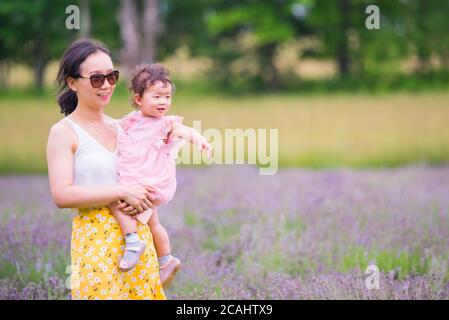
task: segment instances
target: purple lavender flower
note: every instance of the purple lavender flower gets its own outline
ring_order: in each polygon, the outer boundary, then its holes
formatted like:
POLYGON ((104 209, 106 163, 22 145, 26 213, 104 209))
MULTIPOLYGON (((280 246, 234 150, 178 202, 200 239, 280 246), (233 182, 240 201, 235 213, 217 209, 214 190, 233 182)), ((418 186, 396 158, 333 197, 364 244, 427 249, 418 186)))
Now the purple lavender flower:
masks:
MULTIPOLYGON (((161 222, 169 232, 173 253, 183 261, 183 268, 167 292, 168 298, 181 299, 449 299, 449 293, 449 196, 449 167, 410 167, 380 170, 322 170, 282 169, 274 176, 259 176, 257 168, 248 166, 210 166, 199 168, 178 168, 178 189, 174 199, 159 209, 161 222), (379 289, 367 289, 365 269, 372 262, 379 268, 379 289)), ((0 177, 0 199, 3 205, 0 214, 0 299, 66 299, 71 297, 64 284, 68 275, 64 272, 69 264, 71 223, 74 213, 56 208, 51 201, 47 178, 43 176, 0 177)))

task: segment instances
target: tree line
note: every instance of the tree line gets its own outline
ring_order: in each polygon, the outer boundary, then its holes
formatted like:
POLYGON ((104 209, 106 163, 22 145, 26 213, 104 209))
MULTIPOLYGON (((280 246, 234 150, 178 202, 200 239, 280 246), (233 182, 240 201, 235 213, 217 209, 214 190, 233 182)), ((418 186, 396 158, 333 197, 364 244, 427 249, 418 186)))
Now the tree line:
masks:
MULTIPOLYGON (((307 44, 300 53, 301 58, 331 59, 336 62, 339 78, 356 77, 384 72, 386 66, 393 71, 401 60, 412 57, 417 61, 414 73, 426 73, 436 64, 440 70, 449 70, 449 43, 447 35, 449 28, 449 1, 445 0, 191 0, 80 0, 76 1, 56 0, 2 0, 0 4, 0 70, 3 78, 7 75, 9 66, 18 63, 28 65, 33 69, 36 87, 42 88, 44 71, 50 61, 58 59, 69 43, 79 37, 94 37, 107 44, 116 60, 129 68, 140 62, 159 61, 171 55, 180 46, 188 47, 192 55, 210 57, 214 63, 210 71, 212 79, 229 84, 237 80, 262 88, 278 88, 297 76, 287 70, 281 74, 275 63, 275 57, 280 46, 290 41, 307 44), (67 5, 79 6, 81 25, 80 30, 70 30, 65 27, 67 5), (380 29, 369 30, 366 26, 366 6, 375 4, 379 8, 380 29)), ((0 78, 0 86, 4 85, 5 80, 0 78)))

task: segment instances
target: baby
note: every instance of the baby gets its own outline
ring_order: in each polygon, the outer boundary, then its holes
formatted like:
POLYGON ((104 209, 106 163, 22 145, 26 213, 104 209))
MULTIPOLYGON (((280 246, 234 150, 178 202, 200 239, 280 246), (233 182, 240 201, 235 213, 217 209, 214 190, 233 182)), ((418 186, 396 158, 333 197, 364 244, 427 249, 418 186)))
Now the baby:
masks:
POLYGON ((144 224, 148 224, 152 233, 158 257, 160 268, 160 276, 162 284, 167 286, 181 265, 180 260, 170 255, 171 249, 168 235, 165 229, 160 223, 155 205, 165 204, 173 198, 176 188, 176 171, 175 156, 184 141, 188 141, 196 145, 210 156, 212 148, 204 137, 193 129, 182 124, 183 117, 171 115, 166 115, 170 108, 174 85, 170 79, 168 70, 160 64, 144 64, 136 67, 131 76, 130 90, 133 94, 133 105, 140 110, 131 112, 120 121, 123 131, 118 138, 118 166, 119 182, 125 184, 139 183, 150 187, 156 200, 150 209, 134 217, 124 214, 114 207, 111 208, 125 238, 125 251, 118 267, 123 271, 129 271, 136 265, 146 246, 137 233, 137 220, 144 224))

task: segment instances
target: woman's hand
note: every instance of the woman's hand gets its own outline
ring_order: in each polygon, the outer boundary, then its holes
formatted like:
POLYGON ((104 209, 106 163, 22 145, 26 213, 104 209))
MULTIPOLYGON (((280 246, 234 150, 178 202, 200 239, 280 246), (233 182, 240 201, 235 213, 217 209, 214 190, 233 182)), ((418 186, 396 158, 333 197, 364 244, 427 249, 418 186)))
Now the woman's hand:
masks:
POLYGON ((111 210, 119 211, 123 214, 133 216, 139 214, 139 211, 129 204, 122 200, 118 200, 120 201, 116 201, 109 204, 108 205, 111 210))
POLYGON ((122 190, 123 194, 123 198, 117 206, 117 208, 123 212, 124 214, 133 215, 144 212, 145 211, 152 207, 155 200, 153 189, 150 187, 139 184, 133 184, 131 185, 121 185, 122 190))

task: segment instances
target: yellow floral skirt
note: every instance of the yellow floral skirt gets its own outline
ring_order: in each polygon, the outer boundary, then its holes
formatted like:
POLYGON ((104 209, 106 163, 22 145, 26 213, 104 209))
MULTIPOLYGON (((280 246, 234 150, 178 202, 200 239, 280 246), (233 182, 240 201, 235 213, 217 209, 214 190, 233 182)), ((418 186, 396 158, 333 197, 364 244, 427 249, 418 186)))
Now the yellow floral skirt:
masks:
POLYGON ((147 247, 136 267, 127 272, 120 271, 118 267, 119 261, 123 254, 125 242, 118 224, 107 207, 91 209, 80 209, 78 215, 74 218, 72 226, 71 251, 71 274, 70 279, 72 299, 110 299, 151 300, 155 299, 162 300, 166 298, 160 282, 159 273, 159 266, 151 232, 148 226, 138 223, 138 233, 141 239, 146 242, 147 247))

